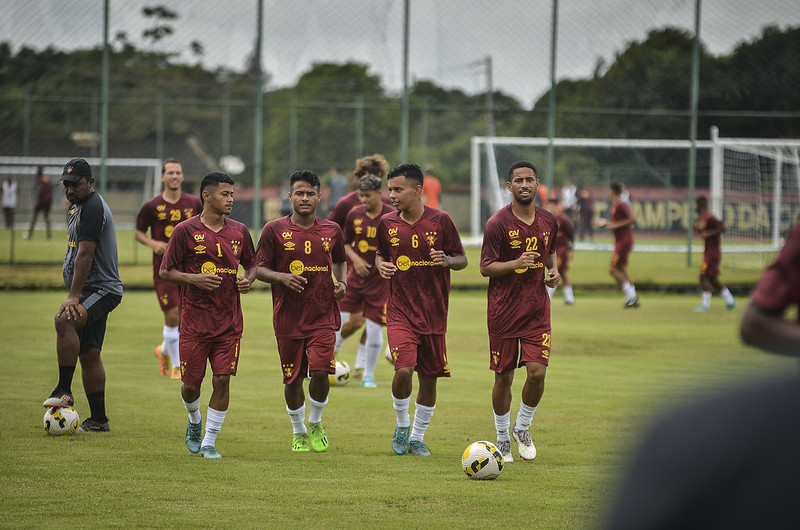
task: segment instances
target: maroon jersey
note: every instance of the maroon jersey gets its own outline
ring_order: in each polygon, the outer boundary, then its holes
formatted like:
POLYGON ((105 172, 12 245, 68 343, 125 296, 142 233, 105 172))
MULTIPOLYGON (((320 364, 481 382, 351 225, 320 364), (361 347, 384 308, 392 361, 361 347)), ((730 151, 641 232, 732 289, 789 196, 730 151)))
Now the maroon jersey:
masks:
POLYGON ((340 313, 334 295, 334 283, 332 277, 332 264, 346 262, 342 232, 336 223, 317 217, 313 226, 307 229, 290 222, 291 216, 285 216, 269 222, 263 228, 257 250, 257 263, 274 271, 301 275, 309 281, 301 293, 295 292, 278 283, 271 285, 273 304, 273 321, 275 335, 287 339, 307 338, 321 331, 337 331, 341 324, 340 313))
POLYGON ((700 231, 711 230, 719 230, 717 233, 709 237, 704 238, 705 245, 704 250, 704 260, 707 262, 716 260, 717 261, 721 260, 721 232, 724 227, 723 222, 710 212, 706 212, 700 220, 700 231))
MULTIPOLYGON (((329 214, 327 219, 335 222, 344 230, 345 225, 348 214, 354 209, 362 205, 359 196, 359 191, 355 190, 342 197, 336 204, 333 209, 329 214)), ((382 195, 382 202, 391 209, 393 208, 387 197, 382 195)))
POLYGON ((572 222, 569 216, 562 212, 556 218, 558 229, 558 233, 554 240, 554 248, 559 257, 564 255, 569 250, 573 237, 574 232, 572 222))
POLYGON ((216 233, 204 225, 197 215, 178 224, 173 231, 161 264, 161 269, 167 270, 174 269, 187 273, 212 273, 222 278, 222 284, 210 292, 187 284, 181 284, 181 337, 206 341, 210 339, 236 339, 242 336, 243 324, 240 296, 236 282, 240 263, 245 270, 255 267, 255 251, 251 235, 245 225, 225 217, 223 228, 216 233))
POLYGON ((373 265, 367 277, 363 278, 356 273, 348 259, 347 289, 364 297, 368 297, 378 301, 385 300, 388 290, 388 282, 382 278, 374 264, 377 251, 377 229, 383 215, 392 212, 392 208, 384 204, 382 210, 378 216, 373 219, 367 215, 364 206, 351 210, 347 217, 344 233, 344 245, 352 245, 358 254, 368 263, 373 265))
MULTIPOLYGON (((203 207, 198 197, 182 191, 180 199, 174 204, 165 201, 161 195, 156 196, 145 203, 138 213, 136 221, 136 229, 147 234, 149 229, 151 239, 159 241, 168 242, 176 225, 184 220, 199 214, 203 207)), ((153 253, 153 266, 154 280, 158 280, 158 272, 163 256, 153 253)))
POLYGON ((534 251, 541 254, 534 266, 497 277, 490 277, 487 298, 488 304, 487 317, 489 335, 504 338, 517 338, 530 337, 543 327, 549 327, 550 313, 550 300, 544 283, 546 258, 555 251, 554 243, 558 236, 558 226, 555 217, 545 209, 536 206, 534 222, 530 226, 514 215, 509 204, 494 214, 486 223, 481 253, 481 267, 486 266, 494 262, 506 262, 516 260, 526 251, 534 251))
POLYGON ((751 294, 751 301, 766 311, 782 313, 792 306, 798 306, 798 312, 797 321, 800 322, 800 222, 794 226, 787 238, 783 247, 775 261, 767 269, 751 294))
MULTIPOLYGON (((611 221, 618 221, 629 218, 631 215, 631 208, 626 202, 620 199, 618 200, 612 205, 611 216, 611 221)), ((632 245, 634 240, 633 235, 632 226, 629 225, 624 227, 613 230, 615 240, 617 244, 628 244, 632 245)))
POLYGON ((387 325, 402 328, 419 334, 442 334, 446 333, 450 283, 450 268, 435 266, 430 254, 431 249, 441 250, 450 256, 465 255, 459 234, 450 216, 444 211, 426 206, 422 216, 413 226, 402 220, 397 210, 382 217, 378 229, 378 253, 384 261, 390 261, 396 265, 397 271, 390 281, 387 303, 387 325))

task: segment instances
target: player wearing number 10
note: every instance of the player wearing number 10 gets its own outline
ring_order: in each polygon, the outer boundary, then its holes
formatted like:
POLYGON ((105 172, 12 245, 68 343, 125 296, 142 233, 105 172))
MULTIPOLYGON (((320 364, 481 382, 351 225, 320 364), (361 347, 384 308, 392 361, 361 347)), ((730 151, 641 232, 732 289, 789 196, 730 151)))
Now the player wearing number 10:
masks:
POLYGON ((559 280, 555 243, 558 233, 557 219, 545 209, 535 206, 534 201, 539 184, 536 169, 529 161, 518 161, 510 166, 507 187, 512 195, 512 202, 494 214, 486 223, 481 254, 480 270, 482 275, 489 278, 487 319, 489 336, 490 367, 495 373, 492 399, 498 446, 506 462, 512 462, 509 431, 510 426, 511 388, 516 367, 525 366, 527 375, 522 391, 522 399, 512 434, 518 443, 519 454, 523 460, 533 460, 537 454, 529 432, 529 428, 544 391, 544 382, 551 349, 550 299, 545 287, 555 287, 559 280))
POLYGON ((422 205, 423 172, 416 164, 402 164, 392 169, 388 175, 389 197, 397 211, 384 215, 378 226, 378 252, 375 263, 382 278, 390 281, 387 305, 387 321, 388 341, 394 361, 395 372, 392 384, 392 396, 397 422, 392 448, 398 454, 409 453, 420 456, 430 456, 430 450, 422 440, 435 408, 437 378, 450 376, 445 341, 450 284, 450 269, 461 270, 467 266, 467 259, 458 233, 450 216, 441 210, 422 205), (415 370, 419 384, 414 421, 412 430, 408 411, 415 370))

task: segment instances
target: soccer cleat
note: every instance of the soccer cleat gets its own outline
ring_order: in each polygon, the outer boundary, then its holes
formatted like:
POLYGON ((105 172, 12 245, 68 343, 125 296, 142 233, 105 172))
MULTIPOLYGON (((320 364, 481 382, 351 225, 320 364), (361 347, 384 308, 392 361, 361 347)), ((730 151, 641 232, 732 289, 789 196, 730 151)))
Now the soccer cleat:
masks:
POLYGON ((109 432, 110 428, 108 420, 104 422, 99 422, 91 418, 87 418, 77 430, 85 432, 109 432))
POLYGON ((409 449, 409 441, 410 427, 400 427, 396 427, 394 436, 392 442, 392 448, 396 454, 402 455, 407 453, 409 449))
POLYGON ((565 305, 573 305, 575 304, 574 300, 572 301, 564 301, 565 305))
POLYGON ((529 430, 520 430, 514 429, 512 433, 513 437, 518 443, 518 450, 520 457, 524 460, 530 461, 536 459, 537 452, 530 435, 529 430))
POLYGON ((294 433, 292 440, 292 451, 297 452, 306 452, 310 451, 309 438, 307 433, 294 433))
POLYGON ((159 375, 170 375, 171 372, 169 356, 162 354, 162 346, 160 343, 155 349, 155 355, 159 363, 159 375))
POLYGON ((185 442, 187 447, 191 453, 195 454, 199 452, 201 448, 202 437, 201 434, 201 423, 193 423, 189 421, 187 426, 185 442))
POLYGON ((328 446, 328 440, 321 422, 317 423, 309 423, 309 435, 311 448, 316 452, 323 452, 327 450, 328 446))
POLYGON ((215 446, 204 446, 200 448, 200 453, 201 457, 211 459, 218 459, 223 458, 221 454, 217 452, 215 446))
POLYGON ((43 402, 43 407, 50 408, 70 406, 74 406, 74 400, 71 392, 59 390, 57 387, 52 393, 50 397, 43 402))
POLYGON ((368 376, 364 376, 361 383, 363 387, 370 388, 376 388, 377 386, 376 381, 375 383, 374 377, 368 376))
POLYGON ((501 453, 504 463, 509 463, 514 461, 514 459, 511 451, 510 440, 502 441, 497 440, 496 445, 501 453))
POLYGON ((694 308, 694 312, 708 312, 710 311, 710 307, 702 305, 694 308))
POLYGON ((432 455, 429 448, 423 441, 413 440, 415 441, 410 441, 408 450, 409 454, 426 457, 432 455))
POLYGON ((181 380, 182 376, 181 375, 181 368, 179 367, 173 367, 175 368, 171 368, 171 379, 177 380, 181 380))
POLYGON ((640 305, 638 300, 638 296, 633 298, 629 299, 625 302, 624 308, 638 308, 640 305))
POLYGON ((729 303, 726 303, 726 311, 730 312, 731 311, 736 308, 737 304, 735 300, 729 303))

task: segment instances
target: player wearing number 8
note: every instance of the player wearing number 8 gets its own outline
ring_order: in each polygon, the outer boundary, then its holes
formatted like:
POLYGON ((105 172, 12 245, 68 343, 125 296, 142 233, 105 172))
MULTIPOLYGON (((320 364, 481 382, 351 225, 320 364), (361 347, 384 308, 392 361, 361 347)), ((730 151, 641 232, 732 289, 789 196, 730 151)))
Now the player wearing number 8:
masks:
POLYGON ((516 368, 524 365, 526 369, 526 380, 522 390, 522 400, 512 434, 519 444, 519 454, 525 460, 533 460, 537 454, 528 430, 544 391, 544 382, 550 355, 550 300, 545 286, 556 287, 560 277, 557 270, 557 257, 554 244, 558 233, 557 221, 550 212, 535 205, 534 200, 539 185, 536 169, 529 161, 518 161, 509 168, 507 187, 512 195, 512 202, 494 214, 486 224, 481 254, 480 270, 482 275, 489 278, 487 319, 489 336, 490 367, 495 373, 492 401, 497 434, 497 444, 506 462, 514 461, 510 449, 510 411, 512 398, 511 389, 516 368))

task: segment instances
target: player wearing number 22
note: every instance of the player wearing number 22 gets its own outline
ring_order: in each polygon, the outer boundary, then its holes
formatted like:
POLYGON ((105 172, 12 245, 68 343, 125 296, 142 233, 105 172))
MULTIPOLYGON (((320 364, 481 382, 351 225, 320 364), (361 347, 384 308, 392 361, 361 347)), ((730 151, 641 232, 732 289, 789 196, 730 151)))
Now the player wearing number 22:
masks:
POLYGON ((510 165, 507 186, 512 195, 512 202, 494 214, 486 223, 482 248, 480 268, 482 276, 489 277, 487 316, 490 354, 490 367, 495 373, 492 401, 499 448, 506 462, 514 461, 510 449, 510 411, 512 398, 511 389, 515 369, 524 366, 528 375, 522 389, 522 399, 512 435, 518 443, 519 454, 523 460, 533 460, 537 454, 528 429, 544 391, 544 382, 551 349, 550 299, 545 287, 555 287, 559 280, 555 243, 558 233, 557 219, 549 212, 533 203, 539 185, 536 169, 530 162, 520 161, 510 165))
POLYGON ((375 262, 381 276, 390 282, 387 303, 387 333, 395 370, 392 385, 392 396, 397 422, 392 448, 396 454, 410 453, 419 456, 430 456, 430 450, 422 440, 435 408, 437 378, 450 376, 445 341, 450 284, 450 269, 461 270, 467 266, 467 259, 458 233, 450 216, 441 210, 422 205, 423 172, 416 164, 402 164, 392 169, 388 175, 389 198, 398 211, 384 215, 378 226, 378 252, 375 262), (415 370, 419 383, 412 431, 408 411, 415 370))
POLYGON ((264 226, 257 249, 258 278, 271 284, 273 304, 273 324, 282 369, 286 407, 293 429, 292 450, 322 452, 328 449, 328 440, 321 422, 323 410, 327 404, 330 387, 329 375, 335 372, 334 348, 336 331, 340 328, 341 318, 337 301, 345 297, 347 270, 342 231, 338 224, 317 216, 316 212, 320 199, 320 181, 316 174, 307 170, 298 170, 290 178, 290 197, 294 213, 269 222, 264 226), (309 383, 309 427, 305 427, 305 396, 303 386, 307 373, 311 379, 309 383))

